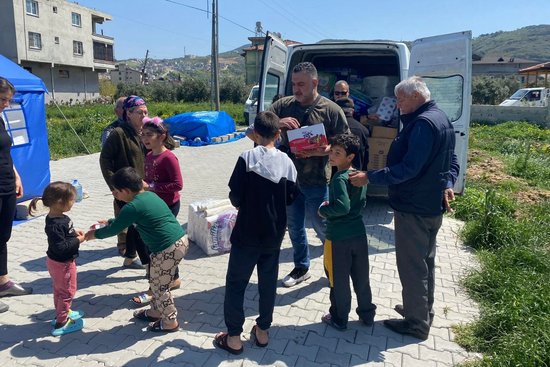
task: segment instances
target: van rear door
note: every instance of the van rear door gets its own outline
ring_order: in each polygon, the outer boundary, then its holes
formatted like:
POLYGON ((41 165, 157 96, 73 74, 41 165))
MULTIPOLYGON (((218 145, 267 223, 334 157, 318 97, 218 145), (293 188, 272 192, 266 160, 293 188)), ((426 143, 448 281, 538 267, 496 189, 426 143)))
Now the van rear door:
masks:
POLYGON ((273 97, 278 94, 284 94, 284 88, 286 76, 288 48, 280 38, 269 32, 268 32, 265 39, 261 73, 260 72, 259 93, 258 106, 257 111, 260 112, 268 109, 271 104, 273 97))
POLYGON ((419 39, 413 42, 411 51, 409 67, 409 76, 417 75, 423 78, 431 92, 431 97, 448 116, 455 129, 456 141, 455 151, 460 165, 460 174, 453 190, 458 193, 463 193, 465 182, 467 158, 469 125, 470 121, 471 89, 471 67, 472 61, 471 38, 471 31, 465 31, 456 33, 419 39))

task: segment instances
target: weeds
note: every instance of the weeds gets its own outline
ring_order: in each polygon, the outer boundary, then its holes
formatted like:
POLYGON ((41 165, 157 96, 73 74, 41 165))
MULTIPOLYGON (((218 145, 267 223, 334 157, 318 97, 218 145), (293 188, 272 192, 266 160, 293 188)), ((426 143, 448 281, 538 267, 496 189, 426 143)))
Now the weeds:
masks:
MULTIPOLYGON (((69 126, 69 123, 84 143, 89 151, 93 153, 100 151, 100 137, 102 129, 115 119, 112 105, 98 104, 94 105, 60 106, 61 112, 54 106, 48 106, 46 112, 47 118, 49 150, 53 160, 79 155, 87 154, 86 149, 69 126), (68 118, 68 122, 63 118, 63 114, 68 118)), ((166 118, 173 115, 186 112, 210 110, 210 105, 206 103, 170 103, 164 102, 156 103, 148 103, 149 115, 153 116, 157 115, 166 118)), ((237 124, 244 124, 243 105, 230 103, 225 103, 220 107, 232 117, 237 124)))
MULTIPOLYGON (((524 189, 512 180, 495 184, 479 181, 469 185, 464 196, 458 199, 455 206, 457 217, 467 222, 461 234, 465 243, 475 248, 480 265, 463 278, 462 283, 471 297, 480 305, 480 317, 476 322, 455 327, 456 341, 469 350, 482 353, 483 359, 469 362, 464 366, 550 366, 550 232, 548 226, 550 222, 550 202, 545 200, 532 204, 520 204, 514 197, 514 193, 524 189)), ((545 146, 549 131, 527 126, 522 135, 519 127, 512 124, 505 124, 492 127, 475 127, 471 134, 477 142, 473 144, 485 154, 499 154, 505 158, 507 173, 527 180, 532 186, 544 187, 550 175, 546 168, 550 162, 545 146), (504 132, 510 133, 509 139, 504 139, 504 132), (541 170, 540 162, 548 162, 541 170), (536 176, 531 174, 533 170, 538 171, 536 176)))

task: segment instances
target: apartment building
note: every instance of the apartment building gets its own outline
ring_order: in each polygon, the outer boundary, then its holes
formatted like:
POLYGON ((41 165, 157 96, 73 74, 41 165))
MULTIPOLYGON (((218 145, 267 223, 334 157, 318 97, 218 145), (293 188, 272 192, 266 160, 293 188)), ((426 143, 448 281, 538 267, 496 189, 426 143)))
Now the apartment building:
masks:
POLYGON ((125 64, 117 64, 114 70, 109 71, 110 81, 115 84, 121 83, 128 84, 142 84, 142 76, 140 71, 129 67, 125 64))
POLYGON ((99 96, 98 73, 106 72, 115 68, 113 48, 114 38, 107 36, 98 28, 105 22, 111 20, 110 15, 63 0, 0 0, 0 7, 2 30, 0 37, 0 53, 23 67, 43 80, 49 91, 46 102, 52 98, 61 103, 73 103, 96 100, 99 96))

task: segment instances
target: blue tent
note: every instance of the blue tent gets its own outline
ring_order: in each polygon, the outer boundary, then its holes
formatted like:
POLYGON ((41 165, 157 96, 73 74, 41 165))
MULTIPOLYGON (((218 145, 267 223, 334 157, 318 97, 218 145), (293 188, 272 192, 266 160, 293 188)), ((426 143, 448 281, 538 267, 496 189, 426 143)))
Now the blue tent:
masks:
POLYGON ((165 123, 169 125, 171 135, 176 135, 185 137, 190 143, 199 137, 201 145, 210 143, 212 138, 228 134, 235 132, 235 121, 224 111, 217 112, 205 111, 200 112, 189 112, 176 115, 166 119, 165 123))
POLYGON ((50 174, 49 163, 50 159, 46 121, 46 116, 44 94, 48 92, 42 80, 0 54, 0 75, 10 81, 17 90, 10 107, 5 109, 2 116, 6 124, 6 128, 12 139, 13 143, 11 153, 14 163, 22 179, 24 191, 24 196, 19 201, 42 195, 43 189, 50 183, 50 174))

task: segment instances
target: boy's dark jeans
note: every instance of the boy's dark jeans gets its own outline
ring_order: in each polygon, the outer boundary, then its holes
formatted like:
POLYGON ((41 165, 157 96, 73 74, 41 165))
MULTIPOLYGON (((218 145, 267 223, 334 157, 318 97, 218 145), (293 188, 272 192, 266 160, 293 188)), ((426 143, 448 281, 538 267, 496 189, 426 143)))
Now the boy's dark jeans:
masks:
POLYGON ((357 299, 358 306, 356 311, 360 319, 369 325, 374 319, 376 307, 372 302, 372 296, 369 279, 368 241, 365 235, 338 241, 325 240, 325 272, 330 283, 330 299, 331 305, 329 310, 332 320, 341 326, 346 326, 348 321, 348 317, 351 307, 351 293, 349 280, 351 276, 357 299), (329 250, 331 254, 327 256, 329 250))
POLYGON ((257 267, 258 281, 259 305, 259 315, 255 323, 263 330, 267 329, 271 326, 276 294, 280 249, 267 251, 260 248, 232 246, 231 250, 226 278, 226 284, 224 306, 224 317, 229 336, 235 336, 240 335, 243 331, 243 326, 245 318, 243 305, 245 292, 254 268, 257 267))

